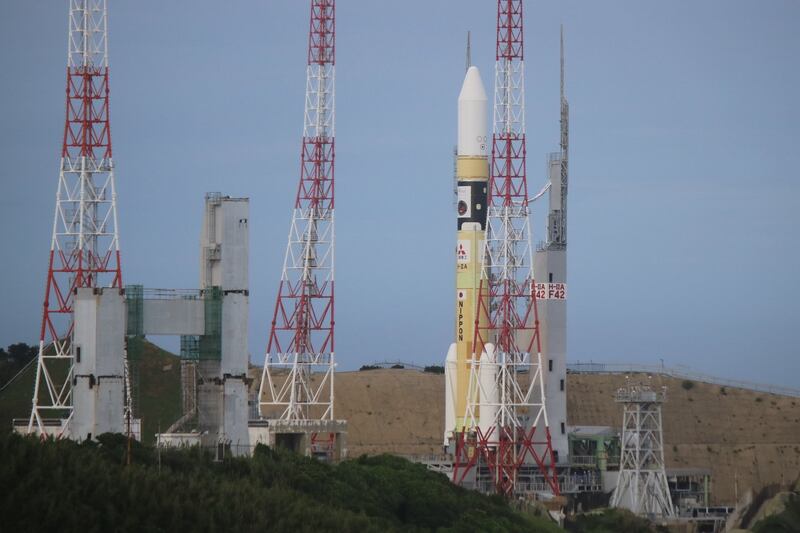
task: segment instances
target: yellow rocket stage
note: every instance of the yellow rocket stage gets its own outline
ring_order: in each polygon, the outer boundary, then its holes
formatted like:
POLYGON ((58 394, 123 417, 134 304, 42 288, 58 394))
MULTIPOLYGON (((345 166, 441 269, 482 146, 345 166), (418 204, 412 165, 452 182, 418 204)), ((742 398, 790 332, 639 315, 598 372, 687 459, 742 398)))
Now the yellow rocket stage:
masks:
POLYGON ((484 251, 487 211, 487 197, 489 172, 487 134, 487 96, 477 68, 472 66, 467 71, 458 100, 458 143, 456 167, 457 183, 456 299, 455 342, 449 348, 445 362, 446 396, 446 414, 444 440, 445 446, 455 429, 459 431, 464 426, 470 373, 470 362, 474 352, 479 358, 484 346, 474 346, 478 292, 480 288, 482 256, 484 251))

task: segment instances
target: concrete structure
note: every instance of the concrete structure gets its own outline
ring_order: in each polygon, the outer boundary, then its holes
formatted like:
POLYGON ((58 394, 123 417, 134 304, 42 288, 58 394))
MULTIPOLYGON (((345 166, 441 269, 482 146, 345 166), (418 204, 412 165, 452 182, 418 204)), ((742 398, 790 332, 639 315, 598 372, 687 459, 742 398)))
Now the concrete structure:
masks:
POLYGON ((256 419, 249 422, 249 435, 251 446, 262 444, 273 448, 280 447, 291 450, 296 453, 329 462, 334 462, 347 457, 347 446, 346 442, 347 424, 344 420, 292 420, 270 419, 256 419))
POLYGON ((79 441, 90 440, 104 433, 130 433, 132 438, 139 440, 141 436, 141 421, 131 417, 130 422, 126 414, 127 395, 126 382, 126 311, 124 291, 114 287, 101 288, 81 287, 76 289, 72 297, 73 307, 73 329, 70 349, 74 355, 71 367, 71 409, 65 418, 44 418, 41 427, 37 423, 30 432, 27 424, 14 422, 14 431, 25 434, 31 432, 56 437, 64 437, 79 441))
POLYGON ((619 477, 609 506, 626 508, 637 514, 653 517, 675 517, 675 512, 669 489, 665 469, 664 458, 661 407, 666 399, 666 387, 659 391, 646 384, 629 384, 617 390, 615 400, 624 406, 619 477))
POLYGON ((534 270, 537 284, 536 291, 541 341, 541 349, 544 367, 545 397, 551 430, 553 453, 557 463, 561 465, 569 464, 569 447, 567 431, 566 388, 567 318, 567 210, 568 168, 568 131, 569 107, 564 91, 564 59, 562 30, 561 49, 561 95, 560 152, 551 154, 548 161, 549 201, 547 235, 547 240, 538 247, 534 259, 534 270))
POLYGON ((69 435, 71 439, 86 440, 106 432, 121 433, 126 432, 124 412, 125 402, 124 364, 125 350, 124 334, 126 317, 124 298, 121 290, 111 288, 105 289, 79 288, 74 296, 74 315, 73 348, 75 356, 73 370, 73 415, 69 435))
POLYGON ((198 362, 198 375, 197 400, 199 428, 213 433, 213 428, 218 428, 219 438, 229 441, 234 447, 247 446, 249 441, 247 426, 248 414, 247 406, 248 326, 248 283, 249 203, 247 199, 234 199, 211 194, 206 196, 206 209, 201 240, 201 287, 206 292, 217 286, 222 292, 221 315, 220 319, 219 358, 201 356, 198 362))
MULTIPOLYGON (((140 438, 140 420, 126 418, 126 336, 165 335, 181 335, 184 359, 184 416, 164 434, 157 436, 161 445, 198 442, 206 446, 230 445, 234 454, 249 453, 247 394, 248 263, 248 199, 207 195, 201 251, 201 290, 147 290, 133 284, 125 289, 80 287, 73 292, 73 330, 70 349, 74 355, 69 362, 71 400, 70 409, 60 417, 35 418, 36 424, 15 422, 14 431, 67 437, 78 440, 90 439, 107 432, 130 433, 136 438, 140 438), (181 427, 195 421, 194 431, 175 433, 181 427)), ((138 357, 136 353, 127 353, 131 366, 135 367, 138 357)))
POLYGON ((153 334, 157 332, 146 328, 151 325, 161 335, 181 335, 182 381, 184 416, 159 437, 159 443, 166 445, 198 441, 204 446, 229 445, 234 454, 249 454, 247 392, 248 342, 247 338, 248 318, 249 200, 245 198, 232 198, 213 193, 206 196, 200 247, 200 290, 195 296, 175 291, 172 297, 144 298, 141 334, 153 334), (188 439, 178 430, 194 421, 200 439, 188 439))

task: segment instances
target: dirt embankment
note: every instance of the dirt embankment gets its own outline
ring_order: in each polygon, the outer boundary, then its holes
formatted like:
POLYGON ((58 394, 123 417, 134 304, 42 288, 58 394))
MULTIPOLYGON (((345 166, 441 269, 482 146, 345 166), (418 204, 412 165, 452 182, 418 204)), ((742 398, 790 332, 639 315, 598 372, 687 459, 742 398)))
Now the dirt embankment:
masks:
MULTIPOLYGON (((665 458, 668 467, 706 467, 712 470, 712 493, 714 503, 733 502, 736 489, 741 494, 748 488, 758 489, 769 484, 795 479, 800 473, 800 399, 697 382, 684 385, 682 380, 654 375, 649 380, 655 387, 668 386, 668 399, 663 411, 665 458)), ((444 415, 444 376, 407 370, 388 369, 338 373, 336 380, 336 417, 349 420, 348 446, 351 456, 384 452, 404 454, 427 454, 440 452, 444 415)), ((621 407, 613 401, 614 391, 625 383, 625 376, 620 374, 569 374, 567 380, 569 425, 621 426, 621 407)), ((630 375, 631 380, 648 380, 647 375, 630 375)))

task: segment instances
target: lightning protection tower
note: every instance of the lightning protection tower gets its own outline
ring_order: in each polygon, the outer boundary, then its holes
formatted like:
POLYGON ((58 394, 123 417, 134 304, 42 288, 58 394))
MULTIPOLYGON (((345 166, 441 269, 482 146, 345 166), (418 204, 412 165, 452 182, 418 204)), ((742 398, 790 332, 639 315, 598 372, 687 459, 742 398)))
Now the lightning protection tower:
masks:
POLYGON ((489 490, 508 496, 524 490, 542 491, 559 494, 545 401, 534 283, 526 169, 523 13, 523 0, 497 0, 496 57, 492 155, 485 254, 483 258, 481 289, 477 304, 474 347, 486 346, 484 353, 474 353, 471 364, 466 428, 457 439, 453 480, 462 485, 473 476, 479 488, 483 485, 481 478, 487 471, 489 490), (523 482, 519 475, 524 466, 534 473, 523 482))
POLYGON ((620 471, 617 485, 610 502, 611 507, 624 507, 637 514, 653 517, 674 517, 675 513, 668 487, 663 456, 662 406, 666 399, 666 386, 659 391, 646 384, 629 384, 617 390, 615 401, 623 405, 623 417, 620 471))
POLYGON ((292 448, 316 455, 333 453, 337 432, 333 425, 334 419, 334 186, 335 135, 334 87, 335 77, 335 0, 311 0, 307 63, 307 76, 304 121, 299 180, 283 267, 269 338, 259 394, 259 410, 262 418, 271 420, 271 430, 286 432, 275 437, 276 442, 282 439, 292 448))
MULTIPOLYGON (((114 170, 109 113, 109 74, 106 0, 70 0, 69 9, 66 81, 66 114, 54 216, 34 390, 27 432, 68 437, 73 413, 73 387, 78 380, 93 380, 94 376, 76 375, 74 369, 76 358, 80 363, 80 348, 73 345, 74 324, 73 313, 74 296, 80 288, 122 287, 114 170)), ((125 379, 128 413, 130 417, 130 390, 126 376, 103 376, 113 380, 125 379)))

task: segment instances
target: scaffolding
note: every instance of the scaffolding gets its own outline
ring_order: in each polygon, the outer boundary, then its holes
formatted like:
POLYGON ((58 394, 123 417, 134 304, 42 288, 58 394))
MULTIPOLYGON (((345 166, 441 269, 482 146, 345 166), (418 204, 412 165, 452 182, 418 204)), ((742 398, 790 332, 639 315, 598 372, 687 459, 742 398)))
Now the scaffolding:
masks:
POLYGON ((221 330, 222 308, 222 291, 220 287, 215 286, 203 290, 202 292, 204 303, 204 319, 205 323, 204 334, 199 337, 197 353, 197 359, 202 360, 215 360, 219 361, 221 358, 221 330))
POLYGON ((126 301, 127 317, 125 346, 126 354, 126 385, 128 392, 127 417, 133 419, 139 414, 140 380, 140 370, 141 356, 144 336, 143 309, 143 299, 144 291, 142 285, 127 285, 124 292, 126 301))

